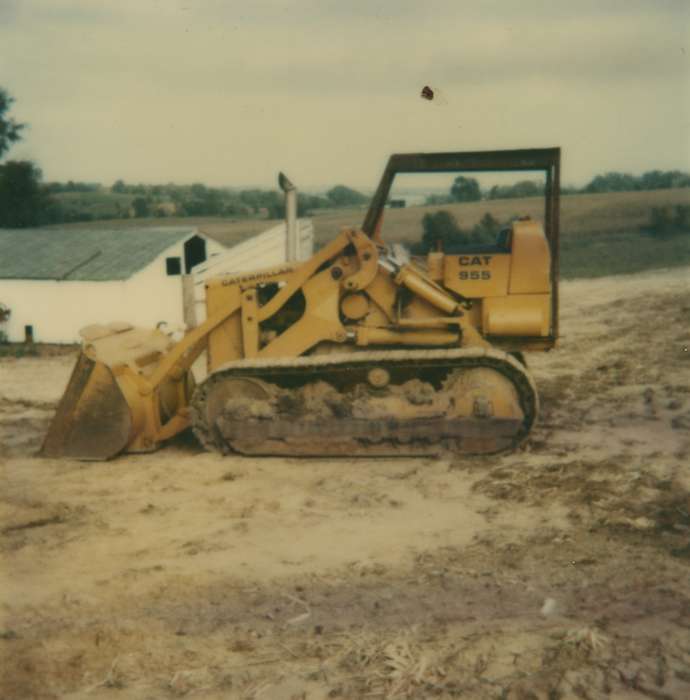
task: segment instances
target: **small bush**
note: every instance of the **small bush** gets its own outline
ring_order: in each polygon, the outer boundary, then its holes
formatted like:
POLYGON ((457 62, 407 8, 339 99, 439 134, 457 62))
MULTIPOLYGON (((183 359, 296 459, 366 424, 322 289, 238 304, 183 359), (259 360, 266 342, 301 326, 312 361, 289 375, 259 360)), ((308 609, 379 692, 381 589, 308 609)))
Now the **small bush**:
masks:
POLYGON ((485 213, 481 220, 470 230, 464 230, 460 228, 454 216, 446 210, 441 210, 425 214, 422 220, 422 224, 424 231, 421 241, 412 245, 412 254, 425 255, 431 250, 435 250, 437 241, 439 241, 444 252, 450 254, 457 252, 461 252, 469 247, 491 245, 496 243, 498 233, 503 227, 489 212, 485 213))
POLYGON ((690 234, 690 205, 677 205, 674 207, 669 206, 661 207, 653 207, 651 210, 649 223, 643 227, 643 231, 656 238, 667 238, 684 234, 690 234))
POLYGON ((676 213, 675 220, 676 226, 683 230, 685 233, 690 232, 690 205, 676 205, 676 213))

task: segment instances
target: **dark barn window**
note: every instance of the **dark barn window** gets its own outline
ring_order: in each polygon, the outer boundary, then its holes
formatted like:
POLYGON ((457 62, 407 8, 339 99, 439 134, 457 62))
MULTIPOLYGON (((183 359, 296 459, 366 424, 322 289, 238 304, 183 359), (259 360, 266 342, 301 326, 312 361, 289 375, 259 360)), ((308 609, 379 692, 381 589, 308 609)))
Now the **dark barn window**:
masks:
POLYGON ((194 236, 184 243, 185 269, 185 273, 189 274, 194 266, 205 261, 207 259, 206 252, 206 241, 198 236, 194 236))
POLYGON ((179 275, 181 274, 181 261, 180 257, 167 257, 166 260, 166 271, 168 276, 179 275))

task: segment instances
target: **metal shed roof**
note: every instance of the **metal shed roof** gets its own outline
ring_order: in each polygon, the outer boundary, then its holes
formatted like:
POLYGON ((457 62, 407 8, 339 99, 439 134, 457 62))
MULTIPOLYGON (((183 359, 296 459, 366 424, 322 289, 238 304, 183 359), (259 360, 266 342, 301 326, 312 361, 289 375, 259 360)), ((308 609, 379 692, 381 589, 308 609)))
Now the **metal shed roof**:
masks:
POLYGON ((31 229, 0 229, 0 278, 11 279, 89 280, 100 281, 127 279, 150 263, 165 250, 174 244, 198 234, 194 227, 154 228, 128 229, 61 229, 53 228, 31 229))

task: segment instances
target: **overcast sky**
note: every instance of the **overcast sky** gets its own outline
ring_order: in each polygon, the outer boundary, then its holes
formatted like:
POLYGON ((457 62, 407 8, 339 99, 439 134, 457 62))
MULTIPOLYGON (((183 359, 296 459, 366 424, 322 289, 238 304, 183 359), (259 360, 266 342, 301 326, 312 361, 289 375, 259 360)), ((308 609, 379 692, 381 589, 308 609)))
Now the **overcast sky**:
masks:
POLYGON ((307 189, 340 182, 373 189, 390 152, 562 146, 564 182, 581 185, 596 173, 609 170, 690 169, 690 0, 304 0, 296 2, 220 0, 0 0, 0 82, 16 99, 12 116, 29 124, 24 140, 5 157, 35 159, 47 180, 166 182, 274 186, 278 170, 285 170, 297 185, 307 189), (419 97, 424 84, 437 90, 442 99, 429 102, 419 97))

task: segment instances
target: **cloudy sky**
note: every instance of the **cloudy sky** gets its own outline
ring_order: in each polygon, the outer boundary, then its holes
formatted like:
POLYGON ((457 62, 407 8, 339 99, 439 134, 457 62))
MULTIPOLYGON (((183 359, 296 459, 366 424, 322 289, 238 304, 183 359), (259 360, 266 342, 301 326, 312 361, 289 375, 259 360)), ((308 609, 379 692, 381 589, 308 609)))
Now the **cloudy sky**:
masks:
POLYGON ((372 189, 390 152, 562 146, 565 183, 582 184, 595 173, 611 170, 690 169, 690 0, 293 0, 0 0, 0 82, 16 99, 12 115, 30 125, 23 142, 12 149, 8 157, 35 159, 47 180, 167 182, 273 186, 281 168, 303 189, 341 183, 372 189), (419 98, 423 85, 430 85, 441 97, 431 102, 419 98))

